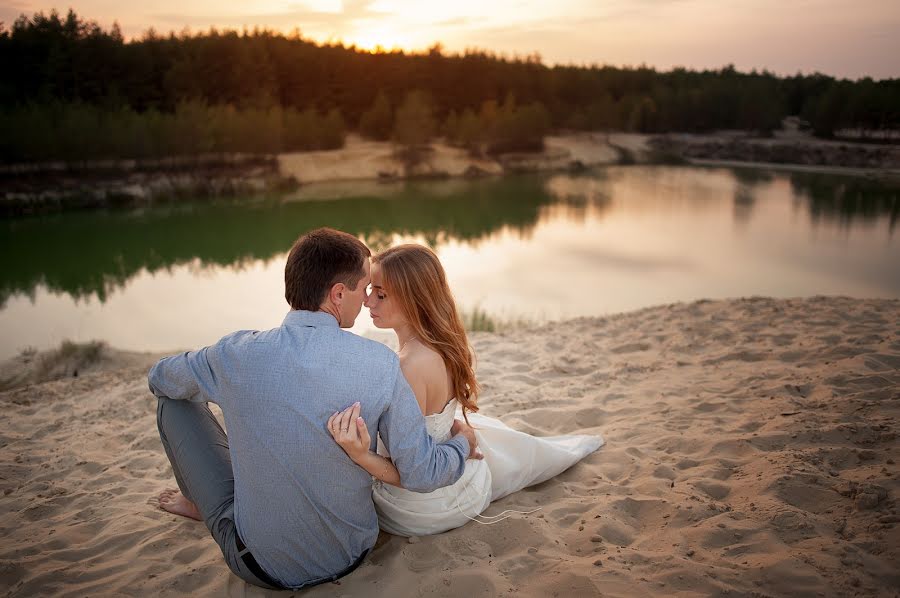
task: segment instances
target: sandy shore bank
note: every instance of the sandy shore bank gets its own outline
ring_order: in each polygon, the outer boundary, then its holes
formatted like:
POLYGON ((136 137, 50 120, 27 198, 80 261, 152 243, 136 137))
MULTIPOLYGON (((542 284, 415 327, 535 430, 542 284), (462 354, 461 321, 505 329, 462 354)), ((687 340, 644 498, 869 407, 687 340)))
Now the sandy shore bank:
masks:
POLYGON ((663 160, 669 157, 700 165, 763 165, 767 167, 800 171, 844 174, 856 176, 885 176, 900 177, 900 145, 894 144, 857 143, 837 140, 825 140, 802 134, 777 134, 770 138, 751 137, 741 132, 723 133, 710 135, 674 134, 653 137, 647 142, 652 149, 651 154, 663 160))
POLYGON ((641 135, 584 133, 550 136, 545 139, 545 149, 541 152, 503 155, 480 158, 470 156, 466 150, 439 143, 431 144, 431 152, 425 155, 422 162, 410 168, 396 154, 394 146, 389 143, 368 141, 355 136, 349 136, 345 148, 337 150, 279 155, 279 168, 284 175, 292 177, 302 184, 341 180, 391 180, 415 177, 470 177, 507 174, 517 172, 530 172, 578 169, 619 163, 621 153, 616 147, 626 147, 636 155, 642 158, 649 149, 646 137, 641 135))
POLYGON ((652 164, 656 163, 764 167, 791 170, 863 176, 900 177, 900 146, 857 143, 816 139, 808 135, 777 135, 771 138, 754 137, 742 132, 723 132, 709 135, 649 135, 622 133, 577 133, 550 136, 545 139, 545 148, 542 152, 504 155, 486 158, 473 158, 464 150, 436 142, 420 164, 410 169, 397 157, 392 144, 368 141, 350 135, 344 149, 279 155, 279 172, 302 184, 356 180, 378 180, 387 181, 411 178, 473 177, 528 172, 579 171, 616 164, 652 164))
MULTIPOLYGON (((386 535, 362 566, 348 578, 304 592, 304 596, 596 596, 700 595, 705 596, 895 596, 900 583, 900 550, 897 417, 900 413, 900 301, 833 298, 778 300, 761 298, 661 306, 604 318, 584 318, 501 334, 475 333, 485 413, 538 436, 568 432, 603 433, 607 445, 561 476, 492 504, 489 515, 507 509, 542 510, 486 527, 473 523, 445 534, 412 540, 386 535)), ((0 549, 0 583, 6 595, 263 595, 230 574, 203 525, 156 510, 152 498, 173 479, 158 440, 145 374, 156 356, 130 354, 118 360, 112 351, 105 365, 64 379, 27 385, 1 393, 0 524, 5 541, 0 549)))

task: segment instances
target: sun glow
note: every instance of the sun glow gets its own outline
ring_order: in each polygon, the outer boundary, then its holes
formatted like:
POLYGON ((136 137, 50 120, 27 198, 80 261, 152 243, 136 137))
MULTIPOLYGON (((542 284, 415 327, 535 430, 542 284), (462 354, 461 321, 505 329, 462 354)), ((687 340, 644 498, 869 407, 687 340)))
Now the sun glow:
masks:
POLYGON ((380 51, 388 51, 396 49, 409 50, 413 48, 413 42, 412 37, 391 27, 379 26, 381 27, 368 27, 359 30, 348 37, 347 42, 354 45, 358 48, 374 53, 380 51))

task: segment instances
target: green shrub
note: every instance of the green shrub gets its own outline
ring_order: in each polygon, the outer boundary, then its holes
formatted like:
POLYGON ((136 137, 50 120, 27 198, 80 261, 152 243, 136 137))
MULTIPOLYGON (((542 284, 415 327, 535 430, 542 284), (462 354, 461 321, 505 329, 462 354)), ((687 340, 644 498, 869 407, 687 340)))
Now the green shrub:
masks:
POLYGON ((362 135, 377 141, 385 141, 390 138, 394 123, 393 115, 391 106, 387 96, 383 91, 380 91, 376 97, 373 104, 366 112, 362 114, 359 125, 359 130, 362 135))

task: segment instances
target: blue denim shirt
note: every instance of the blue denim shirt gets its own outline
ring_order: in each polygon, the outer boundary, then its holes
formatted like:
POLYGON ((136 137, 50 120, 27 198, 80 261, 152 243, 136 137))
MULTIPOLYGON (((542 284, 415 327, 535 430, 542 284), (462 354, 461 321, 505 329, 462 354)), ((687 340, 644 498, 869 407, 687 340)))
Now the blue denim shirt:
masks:
POLYGON ((379 527, 371 496, 372 477, 352 462, 326 430, 328 417, 360 400, 361 414, 372 434, 372 451, 377 430, 388 449, 405 488, 424 493, 453 483, 462 475, 470 445, 461 435, 438 445, 427 435, 424 417, 400 369, 397 355, 384 345, 340 329, 334 317, 324 312, 290 311, 280 327, 266 331, 239 331, 227 336, 212 346, 163 359, 149 371, 150 390, 158 397, 217 403, 223 412, 234 473, 235 493, 235 522, 240 536, 262 568, 285 587, 295 587, 341 572, 375 544, 379 527))

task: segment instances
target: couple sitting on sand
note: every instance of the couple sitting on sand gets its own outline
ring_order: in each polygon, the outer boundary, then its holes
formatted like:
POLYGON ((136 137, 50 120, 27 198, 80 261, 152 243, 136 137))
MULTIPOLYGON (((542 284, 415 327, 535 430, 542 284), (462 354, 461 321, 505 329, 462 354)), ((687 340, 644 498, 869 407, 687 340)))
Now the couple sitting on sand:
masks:
POLYGON ((271 589, 298 589, 337 579, 355 569, 375 543, 379 529, 406 536, 440 533, 474 520, 487 524, 500 518, 480 516, 492 500, 555 476, 603 444, 597 436, 534 437, 510 429, 497 420, 475 414, 479 387, 473 371, 473 356, 440 263, 431 249, 403 244, 375 256, 353 235, 321 228, 299 238, 289 253, 285 270, 286 298, 291 307, 281 326, 269 331, 237 331, 209 347, 163 359, 149 371, 149 386, 158 399, 157 417, 159 432, 180 491, 167 490, 159 497, 162 509, 205 522, 231 570, 248 583, 271 589), (399 341, 399 355, 380 343, 341 330, 352 326, 365 302, 377 327, 394 329, 399 341), (209 400, 221 406, 228 437, 207 406, 209 400))

